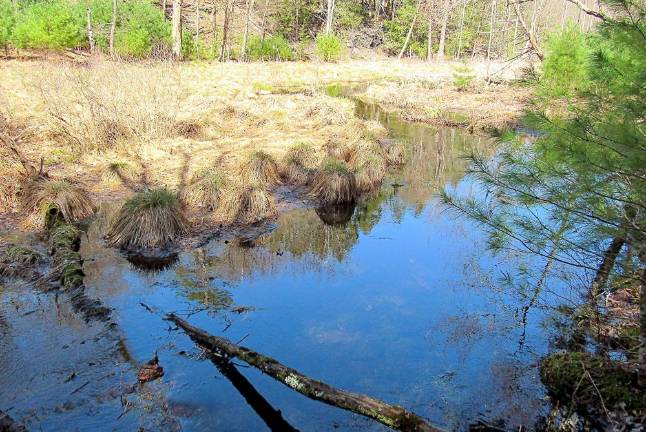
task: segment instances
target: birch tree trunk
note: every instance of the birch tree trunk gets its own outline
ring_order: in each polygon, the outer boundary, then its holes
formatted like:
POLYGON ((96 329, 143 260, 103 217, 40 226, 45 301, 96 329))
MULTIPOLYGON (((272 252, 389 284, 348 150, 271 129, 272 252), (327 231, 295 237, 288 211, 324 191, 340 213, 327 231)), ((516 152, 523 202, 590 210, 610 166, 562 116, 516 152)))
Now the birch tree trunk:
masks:
POLYGON ((227 48, 228 40, 229 22, 230 16, 231 0, 227 0, 225 4, 225 11, 223 29, 223 38, 220 52, 219 61, 221 62, 225 61, 226 57, 227 48))
MULTIPOLYGON (((495 22, 495 20, 496 0, 492 0, 491 4, 490 25, 487 52, 487 61, 489 64, 491 57, 491 52, 495 22)), ((487 65, 487 70, 489 67, 489 65, 487 65)))
POLYGON ((327 0, 327 5, 326 26, 326 34, 330 34, 332 30, 333 17, 334 13, 335 4, 335 0, 327 0))
POLYGON ((416 6, 416 10, 404 43, 401 50, 398 55, 398 59, 402 59, 401 58, 407 47, 411 37, 413 30, 415 26, 416 22, 419 12, 420 4, 421 0, 418 0, 416 6))
POLYGON ((444 0, 443 9, 442 20, 441 25, 439 42, 437 56, 438 60, 443 60, 445 56, 446 32, 449 18, 450 8, 450 0, 444 0))
POLYGON ((94 53, 95 47, 95 41, 93 32, 92 21, 92 11, 90 7, 88 7, 86 11, 86 16, 87 34, 90 52, 92 54, 94 53))
POLYGON ((182 7, 181 0, 173 0, 172 30, 173 46, 173 54, 176 60, 181 60, 182 56, 182 36, 181 13, 181 9, 182 7))
POLYGON ((433 58, 432 41, 432 35, 433 13, 433 3, 429 0, 428 9, 428 21, 427 44, 427 59, 426 57, 427 62, 431 62, 433 58))
POLYGON ((242 52, 242 59, 246 61, 247 55, 247 48, 249 28, 250 18, 251 11, 253 7, 254 0, 247 0, 246 14, 245 23, 245 28, 243 37, 242 52))
POLYGON ((114 56, 114 39, 116 27, 117 9, 117 0, 112 0, 112 13, 110 29, 109 38, 109 50, 110 56, 114 56))
POLYGON ((216 46, 218 38, 217 29, 217 0, 213 0, 212 4, 211 15, 211 29, 213 34, 212 45, 212 57, 215 58, 216 50, 216 46))
POLYGON ((463 38, 464 26, 465 15, 467 3, 468 3, 468 0, 464 0, 463 4, 462 9, 459 28, 458 45, 457 50, 456 57, 458 60, 461 56, 462 46, 461 48, 463 38))

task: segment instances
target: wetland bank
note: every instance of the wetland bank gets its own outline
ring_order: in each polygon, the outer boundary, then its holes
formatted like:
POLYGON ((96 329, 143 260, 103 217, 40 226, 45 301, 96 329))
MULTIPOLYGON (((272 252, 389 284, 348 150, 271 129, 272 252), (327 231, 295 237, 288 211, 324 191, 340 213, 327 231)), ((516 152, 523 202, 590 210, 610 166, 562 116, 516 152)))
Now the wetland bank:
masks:
MULTIPOLYGON (((114 62, 94 58, 82 64, 8 60, 1 63, 3 111, 2 259, 0 318, 1 411, 29 430, 161 430, 389 430, 381 414, 363 415, 305 398, 298 374, 279 380, 215 348, 195 343, 178 323, 167 318, 172 313, 204 331, 250 349, 325 384, 397 406, 423 420, 425 426, 448 430, 550 430, 557 416, 571 422, 582 410, 563 411, 545 385, 544 357, 581 342, 577 323, 589 316, 564 299, 579 298, 584 271, 511 248, 492 254, 490 231, 480 222, 450 209, 442 192, 487 199, 491 193, 473 174, 473 154, 496 161, 500 141, 491 134, 518 124, 532 89, 484 82, 481 75, 468 93, 453 86, 454 65, 401 62, 187 64, 114 62), (526 269, 552 269, 536 281, 526 269), (515 286, 510 275, 528 277, 515 286)), ((638 412, 643 402, 629 390, 618 397, 631 401, 638 412)), ((607 416, 610 424, 640 422, 607 416)), ((518 129, 516 136, 528 143, 535 139, 518 129)), ((594 400, 593 386, 585 385, 586 397, 594 400)), ((404 421, 395 429, 419 430, 404 421)))

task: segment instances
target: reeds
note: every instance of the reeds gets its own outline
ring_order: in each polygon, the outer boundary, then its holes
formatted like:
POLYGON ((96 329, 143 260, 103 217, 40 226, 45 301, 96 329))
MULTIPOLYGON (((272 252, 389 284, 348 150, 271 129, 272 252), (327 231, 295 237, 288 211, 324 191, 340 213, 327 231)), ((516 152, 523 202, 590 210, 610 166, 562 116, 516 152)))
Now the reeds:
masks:
POLYGON ((386 165, 382 156, 380 155, 367 154, 360 157, 356 164, 357 169, 356 178, 357 187, 358 191, 362 193, 371 191, 380 186, 386 174, 386 165))

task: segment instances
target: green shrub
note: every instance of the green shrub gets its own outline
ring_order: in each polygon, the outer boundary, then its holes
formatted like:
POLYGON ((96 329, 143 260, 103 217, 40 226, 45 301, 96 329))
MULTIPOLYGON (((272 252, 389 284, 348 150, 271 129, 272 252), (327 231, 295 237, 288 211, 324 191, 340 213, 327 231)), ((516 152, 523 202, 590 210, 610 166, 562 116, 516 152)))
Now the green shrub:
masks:
POLYGON ((84 29, 84 16, 80 7, 73 7, 61 0, 56 1, 33 3, 20 10, 16 18, 16 22, 13 34, 13 39, 16 46, 22 48, 35 48, 58 49, 72 48, 86 44, 86 37, 84 29))
MULTIPOLYGON (((404 43, 412 21, 416 12, 416 5, 415 0, 404 0, 403 4, 397 10, 393 19, 384 21, 385 33, 384 47, 389 54, 398 54, 404 43)), ((426 20, 420 20, 419 17, 410 38, 408 49, 420 57, 426 58, 427 36, 427 25, 426 20)))
POLYGON ((139 58, 149 56, 156 45, 169 45, 171 36, 170 25, 165 18, 163 13, 150 3, 144 0, 123 2, 118 21, 117 33, 115 37, 115 51, 120 55, 139 58))
POLYGON ((336 36, 332 34, 319 34, 316 39, 316 51, 319 57, 326 62, 337 61, 341 56, 343 49, 342 41, 336 36))
POLYGON ((545 44, 545 59, 542 65, 542 74, 540 79, 539 94, 549 97, 567 97, 579 91, 584 90, 589 82, 589 78, 587 74, 588 64, 592 51, 585 36, 576 25, 568 25, 562 30, 547 37, 545 44))
POLYGON ((475 77, 473 70, 469 67, 465 65, 461 65, 454 68, 453 77, 453 83, 458 91, 463 91, 467 90, 470 86, 475 77))
POLYGON ((366 18, 366 9, 359 2, 351 1, 344 2, 338 2, 336 7, 335 20, 337 26, 344 29, 356 29, 364 25, 366 18))
POLYGON ((294 60, 295 57, 294 52, 286 39, 281 36, 277 36, 266 38, 263 40, 257 36, 252 36, 249 40, 247 47, 247 55, 250 60, 255 61, 285 61, 294 60))
POLYGON ((0 47, 6 48, 8 46, 11 39, 15 24, 15 12, 13 6, 9 0, 0 0, 0 47))

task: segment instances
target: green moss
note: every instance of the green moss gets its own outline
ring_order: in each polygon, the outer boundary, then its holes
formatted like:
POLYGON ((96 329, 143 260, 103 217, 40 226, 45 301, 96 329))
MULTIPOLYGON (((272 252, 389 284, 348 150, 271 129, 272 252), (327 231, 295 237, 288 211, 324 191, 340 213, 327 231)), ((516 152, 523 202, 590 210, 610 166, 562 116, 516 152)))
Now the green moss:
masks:
POLYGON ((59 224, 50 230, 49 235, 49 248, 51 253, 53 253, 60 249, 72 249, 77 242, 80 236, 80 232, 74 225, 62 223, 64 224, 59 224))
POLYGON ((352 172, 348 167, 342 160, 334 158, 326 158, 322 164, 321 171, 322 171, 328 174, 335 174, 333 173, 346 174, 352 172))
POLYGON ((66 289, 75 288, 83 284, 84 272, 80 261, 76 261, 68 263, 64 266, 61 275, 61 282, 62 286, 66 289))
POLYGON ((144 192, 138 193, 124 204, 123 208, 130 211, 135 211, 146 210, 154 208, 172 207, 177 205, 177 198, 174 193, 164 188, 160 188, 144 192))
POLYGON ((2 261, 6 261, 10 263, 27 264, 33 264, 41 260, 42 257, 36 252, 32 250, 25 247, 19 246, 13 246, 8 249, 5 255, 5 259, 2 261))
POLYGON ((601 406, 601 398, 608 409, 619 403, 625 403, 627 410, 646 410, 646 397, 638 389, 636 376, 620 367, 617 363, 583 352, 564 352, 551 355, 542 360, 540 367, 541 380, 551 395, 561 402, 571 404, 576 408, 582 410, 601 406))

